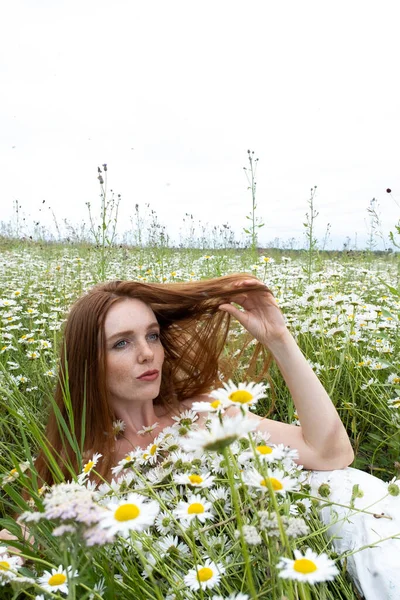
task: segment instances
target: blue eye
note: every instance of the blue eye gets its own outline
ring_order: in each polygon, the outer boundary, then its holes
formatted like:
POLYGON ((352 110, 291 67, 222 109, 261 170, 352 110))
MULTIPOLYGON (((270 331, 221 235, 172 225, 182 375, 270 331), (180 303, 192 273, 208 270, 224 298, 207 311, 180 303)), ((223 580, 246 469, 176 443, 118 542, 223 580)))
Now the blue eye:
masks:
POLYGON ((115 344, 114 347, 115 348, 124 348, 127 343, 127 341, 125 340, 121 340, 115 344))
POLYGON ((160 337, 160 334, 155 332, 155 333, 148 334, 150 335, 148 336, 151 340, 152 341, 158 341, 160 337))

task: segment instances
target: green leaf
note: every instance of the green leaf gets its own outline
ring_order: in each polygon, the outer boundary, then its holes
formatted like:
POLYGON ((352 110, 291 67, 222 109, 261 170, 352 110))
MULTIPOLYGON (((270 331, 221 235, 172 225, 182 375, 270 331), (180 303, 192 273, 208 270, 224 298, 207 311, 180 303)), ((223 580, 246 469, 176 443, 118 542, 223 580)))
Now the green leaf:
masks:
POLYGON ((380 282, 384 284, 392 293, 393 294, 397 296, 400 296, 400 291, 386 283, 382 278, 378 278, 380 282))

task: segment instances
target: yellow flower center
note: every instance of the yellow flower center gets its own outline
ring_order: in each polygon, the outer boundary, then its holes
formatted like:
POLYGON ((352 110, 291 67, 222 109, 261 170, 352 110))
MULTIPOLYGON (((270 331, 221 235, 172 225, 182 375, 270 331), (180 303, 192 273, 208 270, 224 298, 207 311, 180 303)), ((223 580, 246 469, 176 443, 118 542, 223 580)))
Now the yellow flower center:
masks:
POLYGON ((252 401, 253 399, 253 395, 247 391, 245 390, 238 390, 234 392, 233 392, 229 395, 229 399, 234 402, 236 402, 242 404, 246 404, 252 401))
POLYGON ((219 400, 216 400, 211 403, 211 407, 214 408, 214 409, 219 407, 221 403, 219 400))
POLYGON ((0 561, 0 570, 8 570, 10 567, 10 563, 9 563, 6 561, 0 561))
POLYGON ((157 450, 157 445, 153 444, 150 450, 150 453, 153 457, 156 452, 157 450))
POLYGON ((89 461, 85 466, 83 470, 85 472, 83 473, 87 473, 93 468, 94 464, 94 461, 89 461))
POLYGON ((259 445, 261 446, 257 446, 256 449, 260 454, 264 455, 271 454, 272 452, 272 448, 268 446, 264 445, 259 445))
POLYGON ((195 475, 189 475, 189 479, 192 484, 200 484, 203 482, 203 478, 201 476, 197 475, 193 474, 195 475))
POLYGON ((204 506, 200 503, 192 503, 188 508, 188 514, 199 514, 204 513, 204 506))
POLYGON ((312 561, 308 559, 304 558, 300 559, 298 559, 294 561, 293 568, 295 571, 304 574, 315 572, 317 568, 316 564, 312 561))
POLYGON ((62 573, 56 573, 49 578, 48 583, 51 586, 55 586, 63 584, 67 579, 66 575, 62 573))
POLYGON ((197 571, 197 577, 200 582, 204 582, 207 581, 211 579, 213 575, 213 573, 212 569, 205 567, 201 568, 197 571))
POLYGON ((136 504, 127 503, 117 508, 114 514, 114 517, 117 521, 122 522, 130 520, 135 519, 139 516, 140 510, 136 504))
POLYGON ((272 478, 268 478, 264 479, 260 482, 262 486, 268 487, 268 483, 267 482, 269 481, 274 491, 282 490, 283 488, 283 486, 281 482, 275 478, 271 477, 272 478))
POLYGON ((124 460, 129 461, 133 460, 132 459, 130 455, 126 455, 124 460))
POLYGON ((9 473, 9 475, 13 476, 14 475, 18 474, 18 472, 16 468, 13 468, 9 473))

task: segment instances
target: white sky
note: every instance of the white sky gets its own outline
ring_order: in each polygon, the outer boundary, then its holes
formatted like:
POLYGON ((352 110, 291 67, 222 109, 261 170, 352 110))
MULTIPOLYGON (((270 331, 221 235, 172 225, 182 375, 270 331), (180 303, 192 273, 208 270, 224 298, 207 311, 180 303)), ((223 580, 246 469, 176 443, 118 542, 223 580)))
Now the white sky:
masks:
POLYGON ((303 223, 311 186, 318 185, 316 235, 322 240, 328 221, 331 225, 331 246, 341 248, 347 235, 361 247, 366 241, 368 204, 374 196, 379 201, 383 230, 386 235, 400 216, 400 179, 400 116, 399 37, 400 7, 399 1, 370 0, 240 0, 14 0, 3 5, 0 50, 0 110, 1 218, 4 222, 13 218, 13 200, 18 199, 25 213, 50 224, 50 210, 38 212, 44 198, 60 220, 64 217, 75 223, 87 218, 86 202, 99 203, 98 165, 108 163, 110 187, 122 195, 121 220, 127 227, 135 205, 149 203, 172 236, 179 231, 185 211, 210 224, 231 223, 239 238, 252 202, 242 166, 247 166, 247 149, 253 149, 259 160, 257 175, 258 213, 265 223, 259 241, 304 239, 303 223), (393 197, 384 192, 390 186, 393 197))

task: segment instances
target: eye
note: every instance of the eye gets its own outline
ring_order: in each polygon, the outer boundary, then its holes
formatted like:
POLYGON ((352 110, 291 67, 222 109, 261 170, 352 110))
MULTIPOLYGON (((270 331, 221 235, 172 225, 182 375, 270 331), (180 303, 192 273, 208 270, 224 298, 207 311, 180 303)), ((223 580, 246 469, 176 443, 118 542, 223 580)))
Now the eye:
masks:
POLYGON ((121 340, 117 342, 113 347, 117 349, 120 349, 125 347, 125 344, 129 343, 125 340, 121 340))
POLYGON ((158 333, 159 332, 149 333, 148 337, 150 340, 151 341, 158 341, 160 337, 160 334, 158 333))

